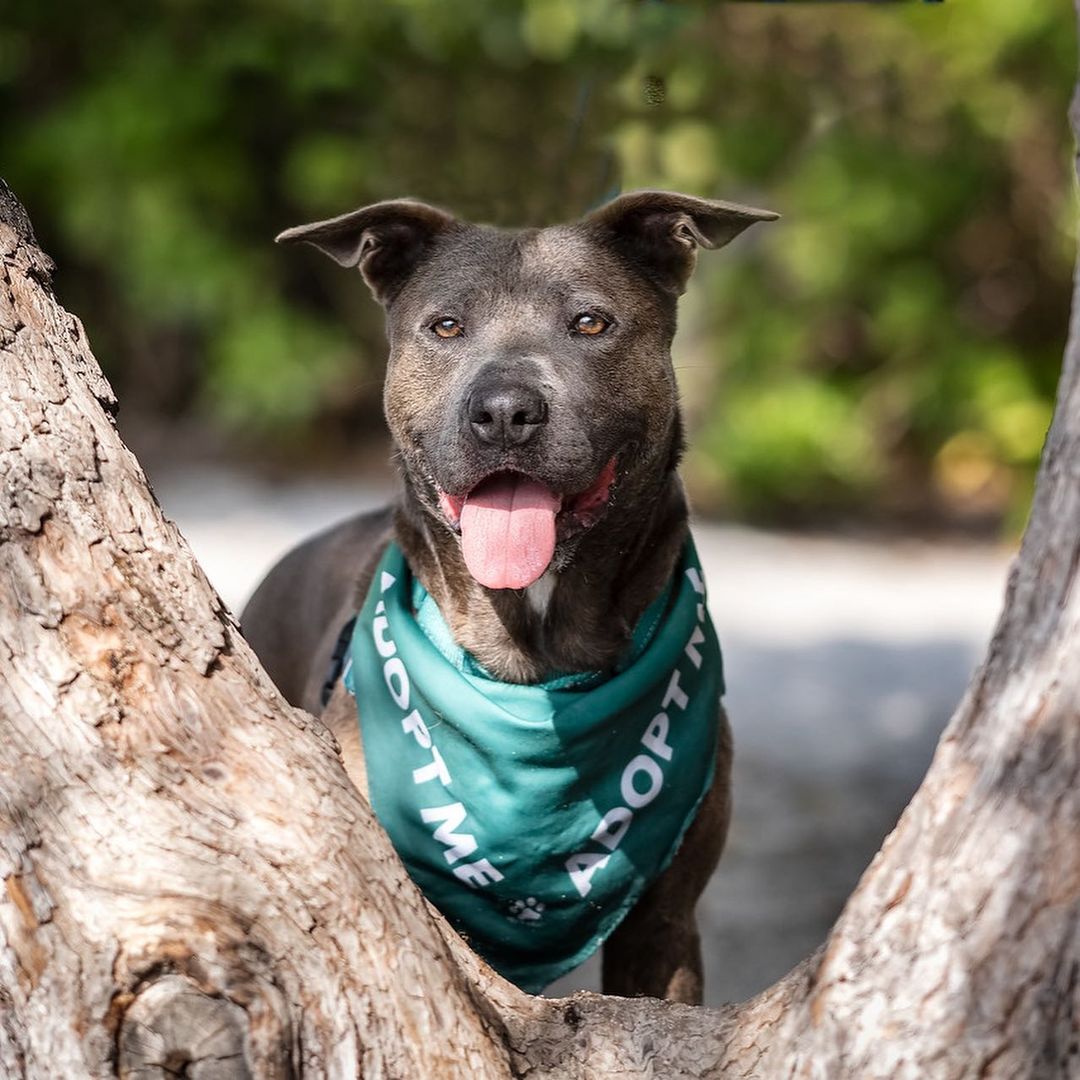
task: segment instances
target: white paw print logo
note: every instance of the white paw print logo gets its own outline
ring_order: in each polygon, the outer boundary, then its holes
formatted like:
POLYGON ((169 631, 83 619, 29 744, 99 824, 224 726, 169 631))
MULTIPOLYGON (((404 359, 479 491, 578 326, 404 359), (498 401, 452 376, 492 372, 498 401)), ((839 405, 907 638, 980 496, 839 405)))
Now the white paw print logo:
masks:
POLYGON ((534 897, 529 897, 523 900, 513 900, 509 906, 509 918, 519 922, 533 922, 541 920, 545 909, 545 904, 534 897))

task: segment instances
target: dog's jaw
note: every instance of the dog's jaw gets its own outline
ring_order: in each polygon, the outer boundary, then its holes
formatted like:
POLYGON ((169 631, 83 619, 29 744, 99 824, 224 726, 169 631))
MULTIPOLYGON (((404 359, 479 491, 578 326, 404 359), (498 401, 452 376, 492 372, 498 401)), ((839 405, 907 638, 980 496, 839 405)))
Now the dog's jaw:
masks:
MULTIPOLYGON (((564 530, 575 525, 582 528, 589 528, 599 520, 611 498, 618 474, 618 454, 611 457, 588 486, 559 496, 561 504, 559 515, 564 530)), ((443 488, 428 469, 424 469, 442 516, 453 531, 460 532, 461 514, 472 489, 452 493, 443 488)), ((495 474, 496 470, 482 476, 473 489, 495 474)))
POLYGON ((488 671, 507 682, 538 682, 554 672, 605 670, 614 665, 626 648, 638 618, 661 591, 675 567, 687 532, 687 508, 680 480, 673 469, 648 485, 638 476, 632 498, 613 504, 594 526, 579 533, 537 582, 525 589, 487 589, 474 580, 464 563, 459 540, 406 475, 406 495, 397 513, 396 534, 414 572, 438 604, 456 640, 488 671))

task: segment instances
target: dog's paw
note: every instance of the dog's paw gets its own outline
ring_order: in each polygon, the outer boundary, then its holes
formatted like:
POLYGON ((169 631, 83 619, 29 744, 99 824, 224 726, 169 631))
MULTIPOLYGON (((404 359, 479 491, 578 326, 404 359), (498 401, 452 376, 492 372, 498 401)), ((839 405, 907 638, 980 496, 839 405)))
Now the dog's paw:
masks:
POLYGON ((510 903, 508 917, 512 920, 522 922, 532 922, 542 920, 545 904, 534 897, 529 897, 523 900, 515 900, 510 903))

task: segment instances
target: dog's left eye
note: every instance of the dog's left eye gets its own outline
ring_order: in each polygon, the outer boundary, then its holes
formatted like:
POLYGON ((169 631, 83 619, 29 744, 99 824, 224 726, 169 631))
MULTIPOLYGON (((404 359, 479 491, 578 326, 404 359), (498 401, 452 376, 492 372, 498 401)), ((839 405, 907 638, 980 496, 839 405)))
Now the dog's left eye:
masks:
POLYGON ((433 323, 430 328, 436 335, 442 338, 452 338, 460 336, 463 332, 463 327, 457 320, 450 317, 444 317, 433 323))
POLYGON ((585 312, 575 317, 572 321, 570 327, 572 332, 589 336, 601 334, 610 326, 609 320, 594 312, 585 312))

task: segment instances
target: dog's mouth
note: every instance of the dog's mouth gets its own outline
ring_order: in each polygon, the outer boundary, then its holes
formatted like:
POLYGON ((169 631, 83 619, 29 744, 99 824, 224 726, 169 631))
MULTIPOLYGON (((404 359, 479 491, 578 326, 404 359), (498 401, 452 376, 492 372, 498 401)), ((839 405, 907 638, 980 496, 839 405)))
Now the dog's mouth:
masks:
POLYGON ((600 517, 609 500, 616 473, 616 461, 613 456, 590 487, 578 493, 562 496, 539 480, 519 472, 499 471, 486 477, 463 495, 453 495, 437 488, 439 504, 450 525, 460 532, 464 559, 470 574, 481 584, 492 589, 520 589, 530 586, 544 574, 553 559, 559 534, 591 527, 600 517))

